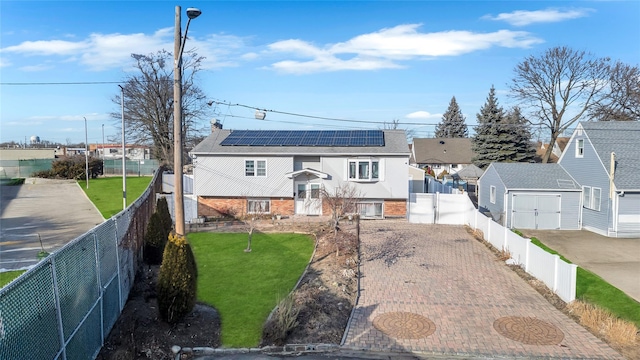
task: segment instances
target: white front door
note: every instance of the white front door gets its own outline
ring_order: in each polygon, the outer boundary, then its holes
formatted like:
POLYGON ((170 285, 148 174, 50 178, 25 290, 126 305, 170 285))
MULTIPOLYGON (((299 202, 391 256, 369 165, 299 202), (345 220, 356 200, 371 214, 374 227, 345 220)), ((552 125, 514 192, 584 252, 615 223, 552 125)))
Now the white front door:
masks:
POLYGON ((295 207, 296 205, 295 213, 305 215, 321 215, 321 207, 320 184, 316 183, 296 182, 296 198, 295 207))

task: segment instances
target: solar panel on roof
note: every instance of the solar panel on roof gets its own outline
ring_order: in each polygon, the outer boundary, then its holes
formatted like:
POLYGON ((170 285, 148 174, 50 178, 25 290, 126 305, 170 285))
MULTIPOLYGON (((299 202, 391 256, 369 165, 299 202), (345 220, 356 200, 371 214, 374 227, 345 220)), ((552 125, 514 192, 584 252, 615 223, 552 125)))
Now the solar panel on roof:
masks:
POLYGON ((320 131, 316 130, 302 131, 246 130, 237 130, 231 132, 221 143, 222 146, 304 146, 347 147, 376 146, 384 146, 384 134, 382 130, 340 130, 320 131))

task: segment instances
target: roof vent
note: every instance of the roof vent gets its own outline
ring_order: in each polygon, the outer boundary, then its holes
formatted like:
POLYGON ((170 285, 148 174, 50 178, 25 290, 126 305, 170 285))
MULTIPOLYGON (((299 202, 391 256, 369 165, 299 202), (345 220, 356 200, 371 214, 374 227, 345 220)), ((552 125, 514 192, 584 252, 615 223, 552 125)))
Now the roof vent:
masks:
POLYGON ((441 145, 445 144, 445 141, 444 140, 440 140, 439 142, 441 145))

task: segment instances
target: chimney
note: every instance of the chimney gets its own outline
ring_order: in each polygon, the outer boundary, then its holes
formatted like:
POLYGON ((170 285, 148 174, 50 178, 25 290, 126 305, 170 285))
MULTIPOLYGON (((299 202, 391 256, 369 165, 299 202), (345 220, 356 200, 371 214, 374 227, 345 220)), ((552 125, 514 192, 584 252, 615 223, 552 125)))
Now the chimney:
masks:
POLYGON ((222 129, 223 126, 222 125, 219 121, 218 119, 213 119, 211 122, 211 131, 212 133, 216 131, 217 130, 222 129))

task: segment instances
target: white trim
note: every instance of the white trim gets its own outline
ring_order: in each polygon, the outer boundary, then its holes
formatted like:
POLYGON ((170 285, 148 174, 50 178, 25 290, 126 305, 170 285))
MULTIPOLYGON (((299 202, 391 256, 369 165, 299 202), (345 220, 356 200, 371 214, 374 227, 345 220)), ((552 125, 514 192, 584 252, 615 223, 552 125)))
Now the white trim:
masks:
POLYGON ((576 139, 575 152, 575 157, 578 158, 583 158, 584 156, 584 146, 585 142, 583 138, 579 139, 576 139))
POLYGON ((496 204, 496 198, 497 194, 496 186, 492 185, 490 185, 490 199, 489 199, 491 204, 496 204))

